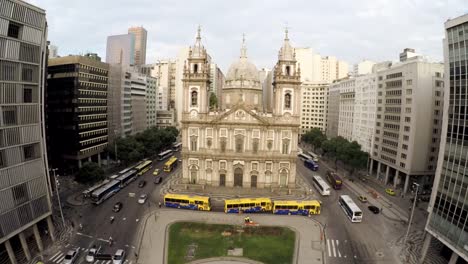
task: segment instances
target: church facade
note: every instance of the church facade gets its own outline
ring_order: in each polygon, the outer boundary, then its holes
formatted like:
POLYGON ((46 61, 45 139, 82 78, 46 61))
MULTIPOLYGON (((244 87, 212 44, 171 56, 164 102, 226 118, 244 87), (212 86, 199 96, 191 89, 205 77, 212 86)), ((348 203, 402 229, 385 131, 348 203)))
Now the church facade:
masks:
POLYGON ((272 111, 265 111, 263 106, 262 89, 257 68, 247 58, 247 50, 243 41, 240 58, 230 66, 217 110, 209 108, 209 77, 210 72, 207 51, 201 44, 200 29, 195 43, 190 49, 189 56, 184 68, 183 90, 182 137, 182 165, 183 179, 184 183, 218 186, 253 188, 278 187, 295 188, 298 135, 300 128, 300 70, 297 65, 294 51, 289 42, 287 32, 274 69, 273 90, 274 101, 272 111))

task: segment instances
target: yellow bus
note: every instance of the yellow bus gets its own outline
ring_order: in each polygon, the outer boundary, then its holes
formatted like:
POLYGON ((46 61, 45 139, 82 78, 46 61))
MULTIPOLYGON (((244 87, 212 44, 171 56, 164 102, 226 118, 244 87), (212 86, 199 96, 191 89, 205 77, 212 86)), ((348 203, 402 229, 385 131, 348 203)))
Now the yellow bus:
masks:
POLYGON ((273 201, 273 214, 290 215, 303 215, 305 216, 315 214, 320 214, 321 206, 320 202, 316 200, 308 200, 304 201, 273 201))
POLYGON ((133 169, 136 169, 137 171, 137 175, 142 175, 146 172, 152 168, 152 162, 151 160, 147 160, 142 162, 133 169))
POLYGON ((176 166, 177 168, 177 161, 178 161, 177 157, 173 156, 172 156, 165 164, 163 168, 164 171, 167 172, 171 172, 176 166))
POLYGON ((205 196, 184 195, 182 194, 166 194, 164 197, 164 205, 167 207, 187 209, 196 210, 210 211, 211 209, 210 198, 205 196))
POLYGON ((254 213, 268 211, 272 211, 272 202, 270 198, 244 198, 240 199, 225 200, 225 213, 239 213, 239 211, 246 213, 254 213))

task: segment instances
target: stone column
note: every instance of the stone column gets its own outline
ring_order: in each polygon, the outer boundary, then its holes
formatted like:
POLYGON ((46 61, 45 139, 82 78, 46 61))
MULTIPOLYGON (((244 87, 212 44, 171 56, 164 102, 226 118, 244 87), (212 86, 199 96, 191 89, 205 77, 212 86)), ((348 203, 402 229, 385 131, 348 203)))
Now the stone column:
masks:
POLYGON ((48 232, 52 240, 52 242, 55 242, 55 229, 51 219, 51 216, 49 216, 48 218, 47 216, 48 232))
POLYGON ((378 161, 377 170, 376 179, 379 180, 379 178, 381 171, 381 163, 382 162, 378 161))
POLYGON ((399 172, 400 171, 396 170, 394 178, 394 181, 393 184, 395 190, 397 185, 398 184, 399 178, 399 172))
POLYGON ((27 244, 26 239, 23 232, 22 232, 18 234, 20 235, 19 236, 22 247, 23 250, 27 260, 29 261, 31 260, 31 256, 28 245, 27 244))
POLYGON ((456 252, 452 252, 452 254, 448 264, 456 264, 459 256, 458 256, 456 252))
POLYGON ((5 246, 10 260, 11 264, 17 264, 17 261, 13 250, 11 244, 9 240, 6 240, 5 242, 5 246))
POLYGON ((43 250, 43 245, 41 237, 38 229, 37 224, 34 224, 33 226, 33 230, 34 234, 38 247, 38 248, 41 253, 44 249, 43 250))
POLYGON ((370 159, 369 171, 369 175, 372 175, 373 169, 373 163, 374 163, 372 158, 368 158, 370 159))
POLYGON ((421 255, 419 259, 419 264, 423 264, 427 254, 430 244, 432 240, 432 236, 429 232, 425 232, 425 236, 423 244, 421 251, 421 255))
POLYGON ((409 184, 410 175, 408 174, 406 174, 405 179, 404 189, 403 190, 404 194, 408 193, 407 192, 407 191, 409 184))
POLYGON ((384 185, 387 185, 388 181, 389 172, 390 168, 387 164, 386 166, 386 170, 385 177, 384 185))

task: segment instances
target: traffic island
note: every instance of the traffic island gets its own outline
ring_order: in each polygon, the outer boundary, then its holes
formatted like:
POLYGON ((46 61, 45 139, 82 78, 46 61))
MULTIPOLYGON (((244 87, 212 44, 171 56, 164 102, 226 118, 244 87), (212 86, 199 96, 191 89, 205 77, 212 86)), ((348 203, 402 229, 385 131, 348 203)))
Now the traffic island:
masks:
POLYGON ((197 222, 177 222, 170 225, 169 230, 168 255, 168 263, 186 263, 192 261, 212 258, 217 257, 224 257, 236 255, 244 259, 248 259, 264 263, 276 263, 281 264, 293 262, 293 257, 295 249, 295 232, 288 228, 271 226, 248 226, 213 224, 209 224, 197 222))

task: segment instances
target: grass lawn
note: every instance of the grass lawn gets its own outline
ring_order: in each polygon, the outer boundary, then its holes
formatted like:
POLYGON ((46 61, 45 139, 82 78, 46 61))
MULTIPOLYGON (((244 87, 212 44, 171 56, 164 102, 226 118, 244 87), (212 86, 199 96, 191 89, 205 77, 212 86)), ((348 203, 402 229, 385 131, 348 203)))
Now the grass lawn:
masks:
POLYGON ((229 225, 214 225, 201 223, 187 222, 180 222, 171 225, 169 231, 168 263, 175 264, 181 264, 192 260, 223 256, 227 256, 228 249, 237 248, 243 248, 243 257, 269 264, 287 264, 292 263, 294 251, 295 234, 291 229, 280 227, 244 227, 229 225), (191 248, 194 253, 194 259, 185 259, 191 248), (229 232, 232 234, 224 237, 222 232, 229 232), (244 232, 237 232, 242 229, 244 232))

